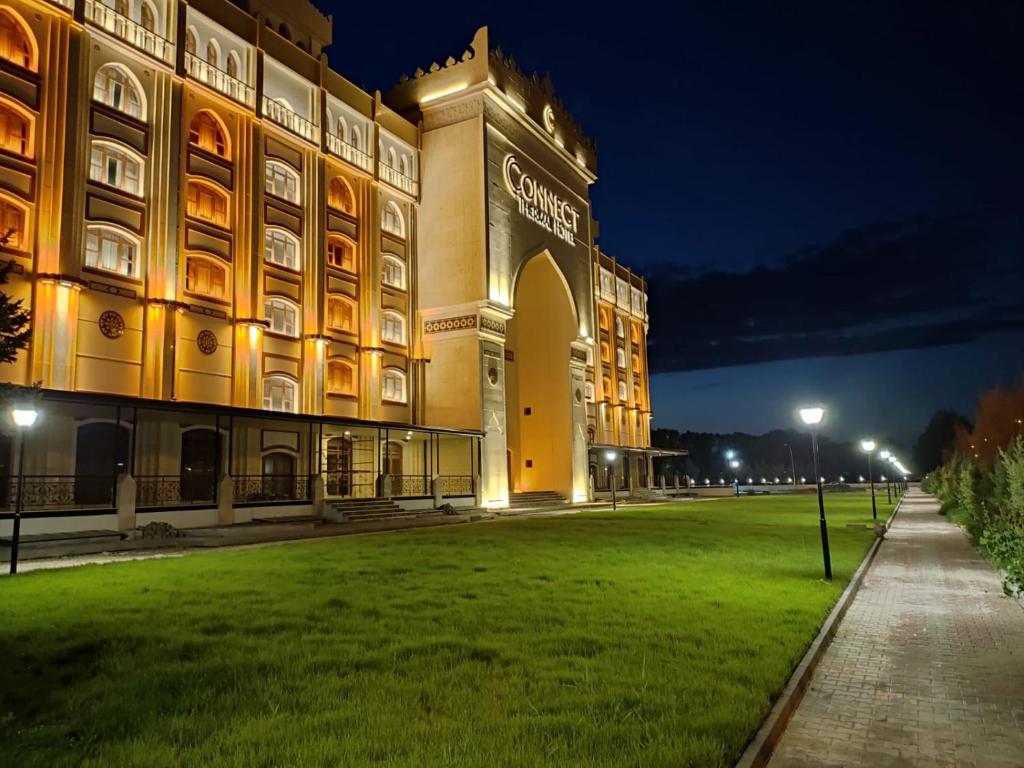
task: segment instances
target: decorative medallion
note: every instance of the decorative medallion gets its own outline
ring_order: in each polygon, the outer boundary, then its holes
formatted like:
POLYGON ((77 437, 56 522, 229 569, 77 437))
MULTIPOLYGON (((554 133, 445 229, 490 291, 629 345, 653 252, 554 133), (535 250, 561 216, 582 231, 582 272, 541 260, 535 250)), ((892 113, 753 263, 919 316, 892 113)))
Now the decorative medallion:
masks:
POLYGON ((218 344, 216 336, 211 330, 201 330, 197 336, 196 341, 198 348, 203 354, 210 355, 216 351, 218 344))
POLYGON ((118 312, 111 310, 105 310, 99 317, 98 322, 99 328, 103 335, 111 339, 116 339, 122 336, 125 330, 125 322, 122 316, 118 312))
POLYGON ((582 391, 578 388, 576 388, 575 393, 575 399, 577 403, 581 403, 583 399, 583 395, 582 391))
POLYGON ((554 134, 555 128, 555 118, 553 110, 549 103, 544 107, 542 115, 544 127, 549 133, 554 134))
POLYGON ((498 371, 496 367, 492 366, 488 369, 487 375, 488 379, 491 385, 496 385, 498 381, 498 371))

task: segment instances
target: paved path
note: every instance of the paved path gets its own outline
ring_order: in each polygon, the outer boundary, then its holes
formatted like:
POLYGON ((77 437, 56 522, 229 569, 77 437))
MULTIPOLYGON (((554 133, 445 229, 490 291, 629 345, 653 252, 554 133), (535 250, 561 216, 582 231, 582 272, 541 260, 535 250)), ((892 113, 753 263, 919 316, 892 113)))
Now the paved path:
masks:
POLYGON ((937 514, 939 504, 932 498, 912 488, 863 583, 770 762, 771 768, 798 768, 847 766, 1024 767, 1024 608, 1002 594, 1001 581, 957 527, 937 514))

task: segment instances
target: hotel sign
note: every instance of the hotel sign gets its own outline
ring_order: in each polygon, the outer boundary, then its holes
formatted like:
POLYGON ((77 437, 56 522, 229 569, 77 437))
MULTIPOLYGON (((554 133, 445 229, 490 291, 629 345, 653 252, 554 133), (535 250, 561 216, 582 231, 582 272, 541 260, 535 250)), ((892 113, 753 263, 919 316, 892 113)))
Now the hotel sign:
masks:
POLYGON ((570 203, 537 181, 535 177, 523 170, 517 157, 513 154, 508 154, 504 160, 503 167, 505 183, 518 202, 518 213, 570 245, 574 245, 580 217, 580 211, 570 203))

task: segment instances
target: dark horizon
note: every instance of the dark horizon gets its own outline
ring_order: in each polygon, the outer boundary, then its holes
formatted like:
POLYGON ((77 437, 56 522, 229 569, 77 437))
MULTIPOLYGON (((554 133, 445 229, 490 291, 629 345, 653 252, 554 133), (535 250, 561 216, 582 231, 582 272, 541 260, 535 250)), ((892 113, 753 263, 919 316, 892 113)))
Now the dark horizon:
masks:
POLYGON ((387 35, 345 36, 343 28, 378 28, 377 10, 316 2, 334 16, 336 42, 328 51, 332 66, 359 85, 385 91, 403 75, 463 53, 478 25, 489 24, 492 38, 526 70, 550 73, 558 96, 598 146, 598 177, 592 193, 602 249, 649 277, 654 426, 696 430, 761 432, 792 426, 793 408, 810 398, 832 406, 826 431, 843 438, 889 430, 911 443, 934 411, 948 407, 972 416, 974 399, 987 388, 1011 383, 1023 368, 1024 304, 1019 297, 1024 231, 1019 204, 1024 165, 1023 7, 1009 2, 940 8, 921 2, 851 8, 754 2, 721 7, 690 3, 633 15, 594 7, 583 18, 570 7, 449 5, 397 7, 387 35))

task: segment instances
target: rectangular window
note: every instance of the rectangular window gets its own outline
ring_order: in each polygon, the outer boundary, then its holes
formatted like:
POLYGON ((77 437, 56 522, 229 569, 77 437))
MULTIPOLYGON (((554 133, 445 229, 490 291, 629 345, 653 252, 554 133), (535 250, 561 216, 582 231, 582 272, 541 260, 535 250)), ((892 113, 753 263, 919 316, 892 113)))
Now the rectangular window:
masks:
POLYGON ((382 337, 384 341, 396 344, 404 344, 404 323, 401 317, 395 313, 389 312, 383 315, 382 326, 382 337))

